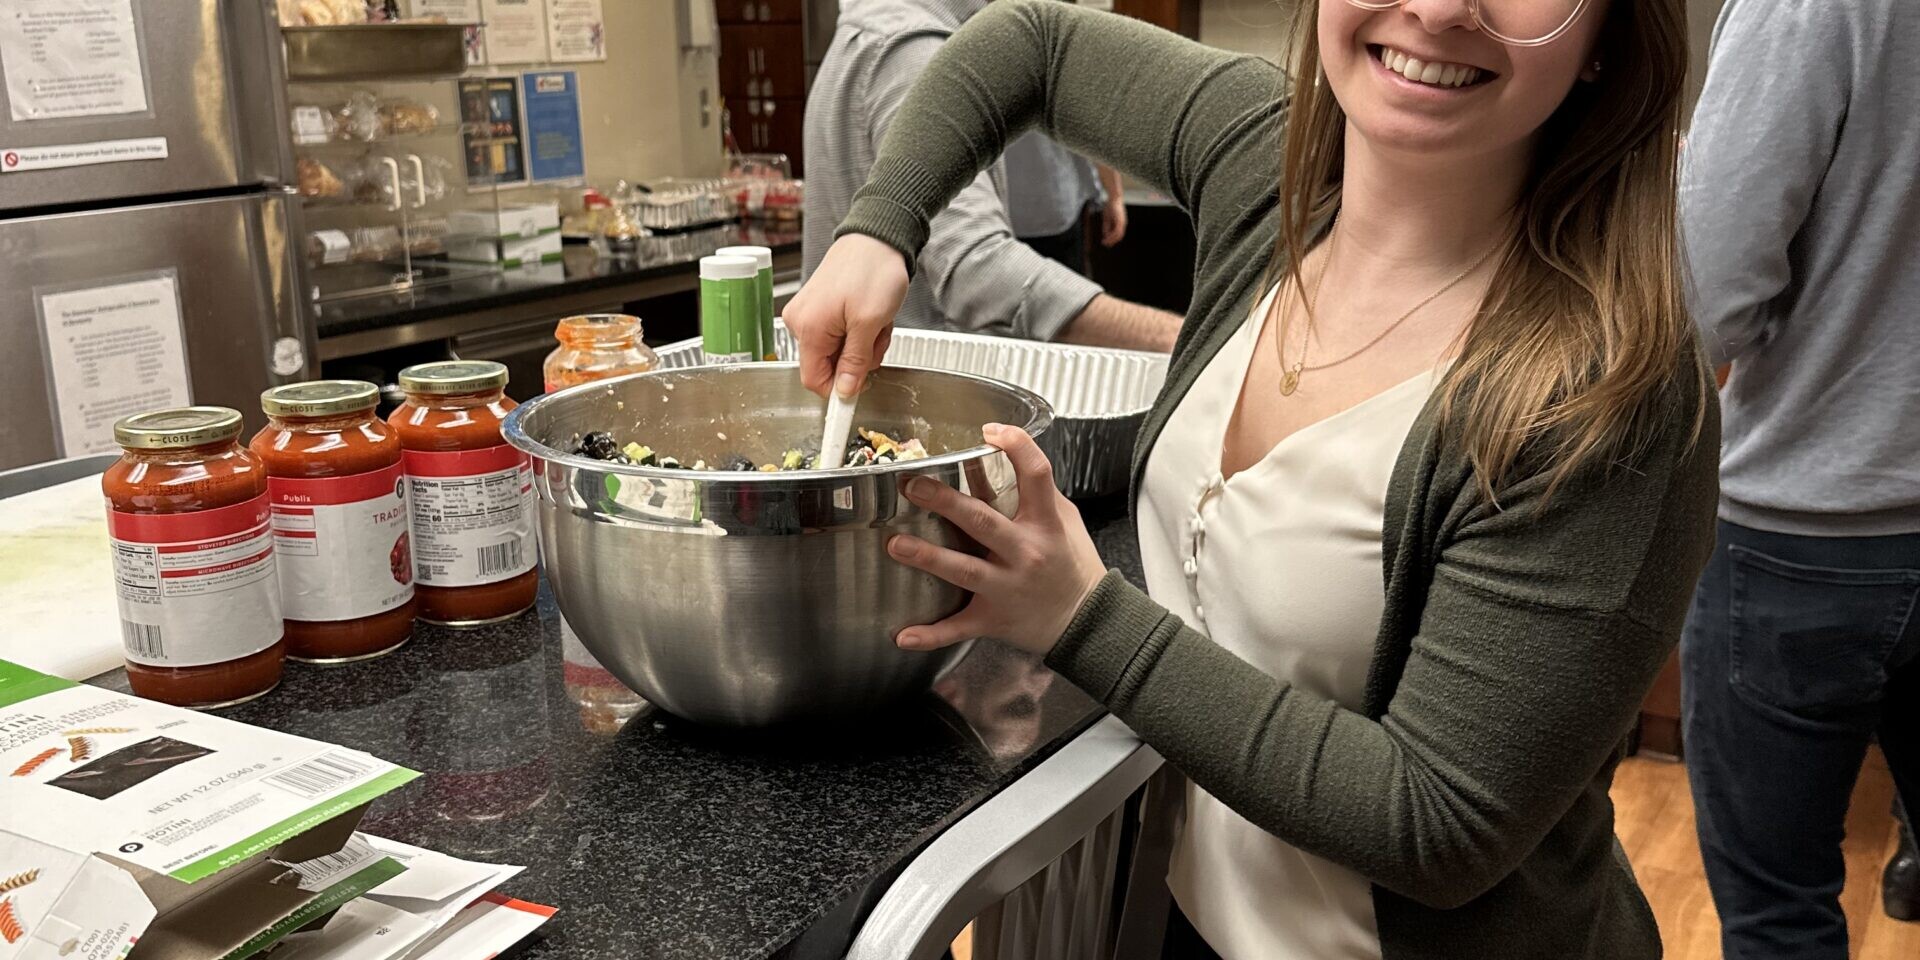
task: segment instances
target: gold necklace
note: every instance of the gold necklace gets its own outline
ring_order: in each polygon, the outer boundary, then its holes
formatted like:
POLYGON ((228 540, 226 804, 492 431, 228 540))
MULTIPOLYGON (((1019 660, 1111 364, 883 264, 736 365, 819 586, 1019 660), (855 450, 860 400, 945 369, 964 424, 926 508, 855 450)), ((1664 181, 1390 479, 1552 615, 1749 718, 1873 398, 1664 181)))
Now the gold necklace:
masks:
POLYGON ((1378 344, 1419 311, 1469 277, 1488 261, 1501 244, 1498 239, 1475 261, 1460 274, 1413 306, 1361 347, 1337 359, 1309 367, 1306 363, 1313 332, 1313 317, 1317 310, 1318 298, 1332 264, 1338 241, 1338 218, 1330 228, 1327 260, 1308 295, 1306 327, 1300 359, 1289 369, 1284 354, 1284 342, 1287 330, 1287 314, 1283 311, 1275 342, 1276 359, 1282 372, 1279 390, 1283 397, 1290 396, 1297 391, 1301 375, 1305 372, 1317 372, 1348 362, 1378 344))

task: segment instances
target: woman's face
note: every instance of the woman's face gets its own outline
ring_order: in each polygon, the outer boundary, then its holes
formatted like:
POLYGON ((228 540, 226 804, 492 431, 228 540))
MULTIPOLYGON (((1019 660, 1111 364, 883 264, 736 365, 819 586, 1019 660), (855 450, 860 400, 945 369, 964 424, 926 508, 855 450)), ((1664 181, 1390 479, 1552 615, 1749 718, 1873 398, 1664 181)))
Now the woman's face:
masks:
MULTIPOLYGON (((1575 82, 1594 79, 1592 50, 1608 9, 1605 0, 1593 0, 1571 29, 1549 44, 1531 47, 1508 46, 1479 30, 1468 0, 1407 0, 1397 8, 1380 11, 1363 9, 1343 0, 1319 0, 1318 41, 1328 82, 1354 128, 1368 143, 1383 150, 1442 158, 1483 155, 1526 144, 1563 101, 1575 82), (1407 79, 1408 60, 1442 64, 1434 83, 1407 79)), ((1417 70, 1423 79, 1436 71, 1417 70)))

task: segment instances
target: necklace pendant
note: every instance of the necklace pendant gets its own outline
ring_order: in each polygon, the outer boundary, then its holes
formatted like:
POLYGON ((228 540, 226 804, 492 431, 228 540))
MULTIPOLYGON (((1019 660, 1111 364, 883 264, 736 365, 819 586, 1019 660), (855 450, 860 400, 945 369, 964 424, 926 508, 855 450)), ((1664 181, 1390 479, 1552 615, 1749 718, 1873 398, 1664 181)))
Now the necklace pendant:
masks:
POLYGON ((1299 381, 1299 371, 1295 370, 1284 371, 1279 389, 1282 396, 1291 396, 1297 389, 1299 381))

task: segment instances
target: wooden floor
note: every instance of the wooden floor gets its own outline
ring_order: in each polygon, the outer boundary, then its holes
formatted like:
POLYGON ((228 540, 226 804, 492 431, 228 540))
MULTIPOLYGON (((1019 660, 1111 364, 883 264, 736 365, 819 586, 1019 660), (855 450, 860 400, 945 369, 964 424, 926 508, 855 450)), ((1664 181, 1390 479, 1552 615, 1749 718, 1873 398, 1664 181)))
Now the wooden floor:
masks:
MULTIPOLYGON (((1613 792, 1621 841, 1654 908, 1665 943, 1667 960, 1719 960, 1718 923, 1710 898, 1695 833, 1694 813, 1684 768, 1680 763, 1634 756, 1619 768, 1613 792)), ((1890 813, 1893 787, 1883 759, 1874 751, 1854 793, 1845 846, 1849 878, 1842 898, 1852 935, 1850 953, 1853 960, 1913 960, 1920 955, 1920 923, 1902 923, 1887 918, 1880 906, 1880 875, 1898 840, 1890 813)), ((955 960, 970 960, 970 930, 954 946, 955 960)))
MULTIPOLYGON (((1719 928, 1706 883, 1695 832, 1694 813, 1684 767, 1675 762, 1633 756, 1618 770, 1613 791, 1618 833, 1655 912, 1663 936, 1667 960, 1717 960, 1719 928)), ((1880 875, 1898 840, 1890 809, 1894 789, 1883 758, 1874 750, 1854 792, 1844 847, 1849 876, 1841 898, 1851 933, 1850 956, 1856 960, 1912 960, 1920 955, 1920 923, 1902 923, 1888 918, 1881 908, 1880 875)))

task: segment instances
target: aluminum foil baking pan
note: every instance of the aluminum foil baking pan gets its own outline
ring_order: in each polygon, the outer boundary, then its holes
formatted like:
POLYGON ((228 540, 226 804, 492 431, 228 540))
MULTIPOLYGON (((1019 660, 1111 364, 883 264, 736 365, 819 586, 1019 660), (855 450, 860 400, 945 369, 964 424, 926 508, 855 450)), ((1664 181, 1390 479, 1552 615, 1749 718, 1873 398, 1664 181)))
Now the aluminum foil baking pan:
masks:
MULTIPOLYGON (((1054 426, 1039 441, 1053 462, 1057 485, 1069 497, 1085 498, 1124 493, 1129 483, 1131 458, 1139 430, 1165 379, 1169 359, 1161 354, 1074 346, 948 332, 896 329, 886 361, 890 365, 938 369, 989 377, 1029 389, 1048 401, 1055 410, 1054 426)), ((704 361, 699 339, 664 346, 658 351, 664 368, 697 366, 704 361)), ((776 347, 781 360, 794 360, 793 344, 783 325, 776 327, 776 347)))

